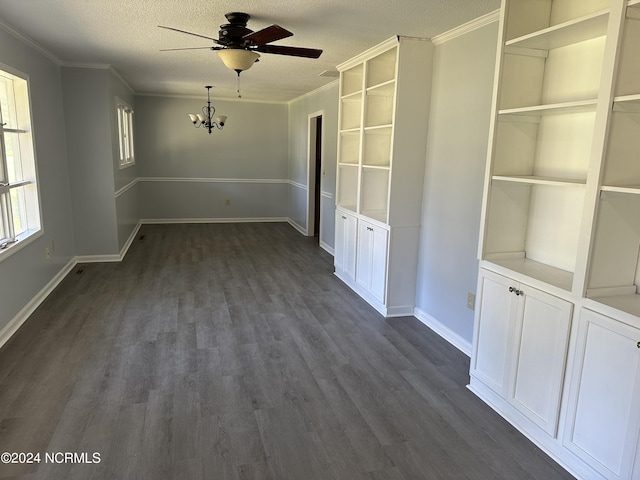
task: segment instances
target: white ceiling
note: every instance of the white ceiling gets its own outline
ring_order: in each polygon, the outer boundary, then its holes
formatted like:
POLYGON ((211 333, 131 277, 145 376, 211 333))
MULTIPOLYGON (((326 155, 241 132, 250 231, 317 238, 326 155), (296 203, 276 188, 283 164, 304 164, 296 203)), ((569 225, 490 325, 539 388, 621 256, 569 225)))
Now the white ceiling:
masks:
POLYGON ((212 46, 211 41, 159 28, 160 24, 216 38, 226 12, 241 11, 252 15, 247 26, 255 31, 275 23, 293 32, 295 36, 278 41, 273 44, 323 49, 324 53, 318 60, 266 54, 252 68, 241 74, 241 89, 243 98, 249 100, 287 101, 335 80, 318 75, 325 70, 334 70, 337 65, 394 35, 403 35, 430 38, 499 8, 499 0, 247 0, 0 0, 0 22, 21 33, 55 56, 62 64, 81 65, 111 65, 138 94, 205 95, 204 84, 213 84, 212 98, 236 98, 236 74, 225 67, 215 53, 209 50, 194 50, 174 52, 159 52, 167 48, 212 46))

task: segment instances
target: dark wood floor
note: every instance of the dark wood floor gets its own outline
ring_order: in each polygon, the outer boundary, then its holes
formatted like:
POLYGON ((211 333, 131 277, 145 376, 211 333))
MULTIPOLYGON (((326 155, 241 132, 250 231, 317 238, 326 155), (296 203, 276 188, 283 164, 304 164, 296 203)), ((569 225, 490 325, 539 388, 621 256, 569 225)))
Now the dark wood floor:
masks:
POLYGON ((0 476, 30 479, 272 479, 277 480, 558 479, 571 477, 467 390, 469 359, 413 318, 384 319, 333 276, 332 257, 285 224, 145 225, 122 263, 78 265, 0 352, 0 451, 41 453, 42 464, 0 466, 0 476), (45 452, 100 453, 100 464, 44 463, 45 452))

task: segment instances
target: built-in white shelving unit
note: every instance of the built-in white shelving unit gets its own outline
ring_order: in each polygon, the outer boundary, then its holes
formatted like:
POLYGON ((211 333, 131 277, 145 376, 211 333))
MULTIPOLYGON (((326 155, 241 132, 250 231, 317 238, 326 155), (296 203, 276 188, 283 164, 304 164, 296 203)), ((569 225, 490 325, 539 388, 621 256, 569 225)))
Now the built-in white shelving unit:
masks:
POLYGON ((480 262, 470 388, 580 479, 640 479, 640 261, 640 0, 502 0, 493 111, 488 152, 479 253, 480 262))
POLYGON ((412 314, 415 300, 415 286, 421 203, 425 158, 433 44, 430 40, 404 37, 394 37, 337 67, 341 73, 337 180, 336 219, 341 225, 336 232, 336 274, 385 316, 412 314), (355 244, 355 268, 339 259, 352 257, 337 250, 349 248, 355 244), (357 228, 348 228, 355 220, 357 228))

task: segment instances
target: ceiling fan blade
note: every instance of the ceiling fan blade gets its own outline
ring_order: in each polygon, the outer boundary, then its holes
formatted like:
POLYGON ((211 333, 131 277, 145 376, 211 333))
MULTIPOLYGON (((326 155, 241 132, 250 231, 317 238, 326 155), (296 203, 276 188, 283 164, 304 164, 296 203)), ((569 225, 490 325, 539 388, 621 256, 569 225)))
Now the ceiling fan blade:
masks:
POLYGON ((259 46, 275 41, 292 36, 293 33, 277 25, 274 24, 267 27, 243 36, 243 40, 247 41, 259 46))
POLYGON ((206 47, 194 47, 180 48, 162 49, 159 51, 173 51, 192 50, 206 49, 209 50, 219 50, 223 48, 221 47, 216 47, 208 46, 206 47))
POLYGON ((176 28, 158 25, 159 28, 161 28, 187 34, 190 35, 199 37, 214 41, 215 43, 219 43, 218 39, 198 34, 182 30, 176 28))
POLYGON ((257 48, 256 51, 264 53, 302 57, 309 58, 319 58, 323 51, 318 49, 304 48, 294 47, 275 45, 264 45, 257 48))

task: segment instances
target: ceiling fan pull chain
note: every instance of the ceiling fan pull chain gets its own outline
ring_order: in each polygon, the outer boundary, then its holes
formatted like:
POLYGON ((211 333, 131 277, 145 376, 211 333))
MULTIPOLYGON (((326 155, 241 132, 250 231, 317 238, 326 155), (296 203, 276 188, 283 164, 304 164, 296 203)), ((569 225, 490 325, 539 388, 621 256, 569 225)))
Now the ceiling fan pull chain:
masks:
POLYGON ((237 78, 236 82, 237 86, 237 97, 240 98, 241 98, 240 85, 240 71, 237 71, 237 78))

